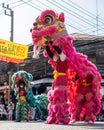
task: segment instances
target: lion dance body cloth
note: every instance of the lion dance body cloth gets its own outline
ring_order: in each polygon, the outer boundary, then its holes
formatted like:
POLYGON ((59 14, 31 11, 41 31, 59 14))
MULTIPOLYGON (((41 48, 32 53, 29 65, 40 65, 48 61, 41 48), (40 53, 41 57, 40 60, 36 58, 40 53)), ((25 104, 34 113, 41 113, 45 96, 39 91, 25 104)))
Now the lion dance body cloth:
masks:
POLYGON ((33 24, 33 28, 30 30, 32 35, 32 38, 34 46, 34 53, 33 57, 35 58, 39 58, 39 53, 42 46, 44 49, 43 55, 49 58, 48 62, 54 69, 54 80, 52 84, 52 89, 49 91, 48 96, 49 103, 48 108, 49 114, 47 119, 47 123, 56 123, 56 124, 60 123, 67 124, 71 121, 78 121, 85 117, 85 121, 90 122, 94 122, 96 118, 96 115, 99 113, 100 109, 100 101, 101 97, 100 92, 101 87, 100 82, 101 84, 101 78, 100 74, 94 64, 89 61, 88 62, 87 56, 77 52, 74 46, 73 45, 73 37, 69 35, 68 34, 64 24, 65 19, 64 17, 64 13, 60 13, 60 14, 57 13, 52 10, 46 10, 41 13, 41 15, 37 17, 35 22, 33 24))
POLYGON ((48 103, 47 95, 45 94, 38 95, 34 96, 32 89, 33 85, 31 82, 33 80, 33 76, 29 73, 25 71, 17 71, 19 72, 15 72, 12 76, 12 83, 13 81, 12 88, 14 89, 16 98, 17 99, 16 110, 16 121, 18 122, 22 121, 26 121, 30 120, 28 118, 28 113, 29 107, 32 107, 38 110, 39 118, 39 119, 44 120, 46 120, 48 113, 47 107, 49 102, 48 103))

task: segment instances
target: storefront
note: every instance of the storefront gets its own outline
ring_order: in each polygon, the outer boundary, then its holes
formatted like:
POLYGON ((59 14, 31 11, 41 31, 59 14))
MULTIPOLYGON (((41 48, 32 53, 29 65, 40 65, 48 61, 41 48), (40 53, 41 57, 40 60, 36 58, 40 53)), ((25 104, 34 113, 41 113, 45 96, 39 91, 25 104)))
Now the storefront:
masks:
POLYGON ((32 90, 33 90, 34 95, 40 94, 46 92, 47 91, 48 92, 51 88, 51 87, 53 80, 52 78, 41 78, 43 79, 36 80, 32 82, 33 86, 32 90))
POLYGON ((101 83, 102 87, 101 94, 104 95, 104 80, 103 78, 101 83))

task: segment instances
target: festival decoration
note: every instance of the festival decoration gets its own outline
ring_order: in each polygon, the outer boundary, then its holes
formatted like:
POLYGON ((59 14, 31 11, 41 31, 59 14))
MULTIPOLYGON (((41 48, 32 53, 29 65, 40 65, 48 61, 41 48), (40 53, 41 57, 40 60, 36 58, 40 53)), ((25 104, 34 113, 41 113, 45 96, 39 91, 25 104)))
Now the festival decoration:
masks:
POLYGON ((8 83, 6 82, 4 82, 4 90, 3 95, 4 93, 4 99, 6 100, 8 97, 8 83))
POLYGON ((48 113, 47 109, 48 103, 47 96, 46 94, 42 94, 40 95, 34 96, 32 89, 33 84, 32 86, 31 82, 33 79, 32 75, 29 73, 25 71, 19 71, 15 72, 12 76, 12 83, 13 81, 12 88, 14 89, 16 98, 17 99, 16 110, 16 120, 17 122, 22 121, 28 121, 28 114, 29 106, 37 109, 39 114, 39 119, 44 120, 46 120, 48 113))
POLYGON ((97 69, 95 65, 89 61, 88 60, 86 55, 77 52, 75 47, 73 45, 73 37, 69 35, 68 34, 64 24, 65 19, 64 17, 64 13, 56 13, 55 11, 51 10, 45 10, 37 17, 35 22, 33 24, 33 28, 30 30, 32 35, 32 38, 34 46, 34 56, 32 57, 39 58, 39 53, 42 47, 44 50, 43 54, 44 56, 49 58, 48 63, 51 64, 54 69, 54 80, 52 85, 52 89, 49 91, 48 96, 49 103, 48 107, 49 113, 47 120, 47 123, 54 123, 58 124, 61 123, 68 124, 70 120, 70 122, 75 122, 81 120, 85 117, 85 121, 89 123, 93 123, 96 119, 96 116, 99 112, 101 107, 100 102, 101 97, 100 93, 101 85, 100 86, 101 80, 101 76, 97 69), (69 118, 69 115, 71 115, 71 118, 69 118))
POLYGON ((0 60, 8 62, 18 63, 22 63, 23 62, 26 57, 27 59, 28 53, 28 46, 26 45, 24 45, 13 42, 1 39, 0 40, 0 60))

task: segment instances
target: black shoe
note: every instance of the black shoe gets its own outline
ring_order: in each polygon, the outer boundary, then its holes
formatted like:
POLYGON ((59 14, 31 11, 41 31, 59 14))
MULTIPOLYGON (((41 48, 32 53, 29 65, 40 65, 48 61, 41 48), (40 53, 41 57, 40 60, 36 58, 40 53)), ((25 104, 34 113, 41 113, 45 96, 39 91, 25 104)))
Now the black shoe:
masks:
POLYGON ((16 120, 16 122, 20 122, 20 120, 16 120))
POLYGON ((24 120, 24 122, 28 122, 29 121, 26 117, 24 120))

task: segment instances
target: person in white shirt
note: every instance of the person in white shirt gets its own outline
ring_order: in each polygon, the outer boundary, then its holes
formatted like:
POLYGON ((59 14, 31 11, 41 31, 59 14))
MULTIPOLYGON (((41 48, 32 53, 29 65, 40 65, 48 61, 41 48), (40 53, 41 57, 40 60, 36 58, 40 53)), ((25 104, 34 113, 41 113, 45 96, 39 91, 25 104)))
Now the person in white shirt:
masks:
POLYGON ((9 120, 13 120, 13 116, 14 104, 11 100, 8 107, 8 118, 9 120))
POLYGON ((0 102, 0 116, 2 119, 4 112, 4 108, 5 110, 4 105, 4 104, 0 102))

